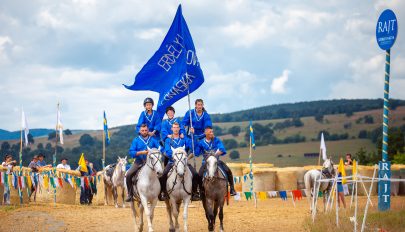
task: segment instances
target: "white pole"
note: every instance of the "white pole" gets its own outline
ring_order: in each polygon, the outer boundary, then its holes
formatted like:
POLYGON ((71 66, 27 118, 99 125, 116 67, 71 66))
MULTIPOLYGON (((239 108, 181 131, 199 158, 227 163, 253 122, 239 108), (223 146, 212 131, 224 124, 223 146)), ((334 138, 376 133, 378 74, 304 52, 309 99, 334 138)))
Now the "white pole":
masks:
POLYGON ((338 214, 339 210, 339 195, 338 197, 339 192, 338 194, 337 181, 336 183, 335 193, 336 195, 336 224, 338 228, 339 226, 339 212, 338 214))
MULTIPOLYGON (((365 224, 367 216, 369 201, 367 201, 364 214, 361 230, 361 232, 363 232, 365 228, 365 224)), ((376 172, 377 166, 376 164, 374 167, 374 169, 373 176, 371 184, 369 191, 369 193, 371 193, 373 186, 373 184, 376 172)))
POLYGON ((317 183, 318 181, 318 187, 317 185, 316 191, 314 195, 315 199, 314 200, 315 202, 313 210, 313 222, 315 219, 316 213, 316 209, 318 197, 319 190, 320 188, 320 183, 322 182, 319 182, 322 178, 322 173, 320 177, 317 182, 316 180, 315 183, 317 183))
MULTIPOLYGON (((356 178, 355 183, 356 187, 355 188, 356 191, 355 196, 355 205, 354 220, 354 232, 357 232, 357 215, 358 199, 358 178, 356 178)), ((357 172, 356 175, 357 177, 357 172)))
POLYGON ((336 181, 337 176, 335 176, 335 179, 333 181, 332 187, 329 195, 327 200, 326 211, 328 211, 334 207, 332 207, 333 205, 333 194, 334 188, 336 188, 337 179, 336 181))
MULTIPOLYGON (((366 188, 362 179, 360 175, 359 177, 361 181, 361 185, 362 183, 363 188, 366 193, 367 198, 367 202, 369 202, 373 208, 373 205, 370 198, 371 194, 371 192, 367 192, 366 188)), ((374 177, 373 178, 374 180, 374 177)))
POLYGON ((294 206, 295 207, 296 207, 294 199, 294 196, 291 190, 290 194, 291 193, 292 202, 294 206))
MULTIPOLYGON (((191 133, 192 150, 193 154, 193 164, 195 169, 196 167, 196 160, 195 151, 194 147, 195 149, 194 138, 194 133, 191 133)), ((190 118, 190 128, 193 128, 191 112, 191 108, 190 95, 189 85, 187 85, 188 97, 189 114, 190 118)), ((186 75, 187 77, 187 72, 186 75)), ((188 80, 188 77, 187 78, 188 80)))

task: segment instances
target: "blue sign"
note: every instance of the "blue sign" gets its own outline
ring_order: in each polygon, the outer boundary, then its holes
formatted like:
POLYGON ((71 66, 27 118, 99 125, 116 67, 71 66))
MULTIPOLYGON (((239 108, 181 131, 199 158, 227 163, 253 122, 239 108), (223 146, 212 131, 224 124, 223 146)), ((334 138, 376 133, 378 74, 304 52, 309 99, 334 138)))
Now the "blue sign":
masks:
POLYGON ((395 42, 397 36, 398 30, 398 24, 397 19, 394 12, 392 10, 388 9, 384 11, 383 11, 378 20, 376 27, 376 39, 379 46, 382 50, 387 50, 391 48, 395 42))
MULTIPOLYGON (((379 180, 378 187, 378 196, 379 198, 378 203, 378 207, 380 211, 385 211, 390 209, 390 198, 391 190, 390 185, 392 183, 388 180, 388 181, 383 180, 379 180)), ((390 179, 391 177, 391 165, 389 161, 384 162, 380 161, 379 164, 379 178, 383 179, 390 179)))

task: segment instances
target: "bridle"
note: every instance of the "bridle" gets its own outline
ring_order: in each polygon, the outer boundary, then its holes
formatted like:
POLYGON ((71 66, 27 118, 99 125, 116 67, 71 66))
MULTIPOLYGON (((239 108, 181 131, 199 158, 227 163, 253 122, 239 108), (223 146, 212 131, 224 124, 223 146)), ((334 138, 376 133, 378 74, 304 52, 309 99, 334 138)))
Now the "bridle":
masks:
POLYGON ((162 165, 162 162, 160 158, 161 154, 161 152, 159 151, 154 151, 149 154, 148 155, 148 160, 152 161, 150 162, 147 162, 147 166, 150 168, 152 169, 150 170, 156 171, 155 168, 155 167, 158 162, 162 165), (149 158, 152 156, 157 159, 156 160, 155 162, 152 162, 153 161, 149 158), (157 154, 159 155, 156 155, 157 154))
POLYGON ((185 171, 186 173, 187 164, 187 160, 186 158, 184 162, 183 160, 183 156, 185 155, 185 152, 177 152, 173 154, 174 156, 178 157, 177 155, 181 153, 181 157, 177 161, 177 163, 173 158, 174 162, 173 166, 168 176, 175 170, 176 174, 176 176, 173 182, 172 187, 171 189, 166 192, 170 195, 174 190, 175 185, 176 186, 178 177, 181 178, 181 183, 183 187, 183 190, 189 195, 191 195, 191 193, 186 190, 185 185, 185 177, 184 179, 185 174, 185 172, 183 176, 178 175, 177 168, 180 162, 181 163, 184 165, 185 171))

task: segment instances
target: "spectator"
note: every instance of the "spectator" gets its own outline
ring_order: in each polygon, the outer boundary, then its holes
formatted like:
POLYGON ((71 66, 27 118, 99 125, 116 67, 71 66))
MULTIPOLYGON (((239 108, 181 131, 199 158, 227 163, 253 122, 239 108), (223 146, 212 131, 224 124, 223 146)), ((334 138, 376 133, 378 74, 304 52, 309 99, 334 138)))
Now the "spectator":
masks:
MULTIPOLYGON (((34 173, 38 172, 38 164, 37 166, 38 157, 39 156, 35 155, 34 156, 28 167, 31 168, 32 172, 34 173)), ((29 198, 30 201, 31 199, 32 194, 34 194, 34 203, 36 200, 36 189, 37 191, 35 184, 36 183, 33 183, 31 188, 31 192, 29 198)))
MULTIPOLYGON (((12 156, 8 154, 7 154, 4 159, 4 162, 2 162, 2 166, 7 168, 7 170, 6 174, 8 175, 11 173, 13 168, 17 163, 15 160, 12 160, 12 156)), ((3 204, 8 205, 10 205, 10 190, 9 185, 4 185, 4 191, 3 200, 3 204)))
POLYGON ((352 165, 353 165, 352 156, 350 153, 347 153, 346 156, 345 166, 352 165))
MULTIPOLYGON (((91 192, 91 188, 90 186, 86 186, 86 184, 83 185, 85 186, 81 188, 80 199, 80 204, 91 204, 91 197, 90 199, 91 192)), ((80 171, 81 175, 88 178, 92 173, 91 169, 89 165, 89 162, 86 158, 85 161, 87 169, 87 172, 83 171, 80 170, 80 166, 76 169, 80 171)))
POLYGON ((44 159, 45 157, 41 152, 38 156, 37 167, 52 167, 52 165, 47 165, 44 159))
POLYGON ((56 169, 57 168, 62 169, 71 170, 70 164, 69 166, 67 163, 68 159, 66 158, 62 158, 61 161, 61 163, 57 165, 56 169))
MULTIPOLYGON (((89 195, 89 204, 92 204, 92 200, 94 195, 97 194, 96 180, 95 182, 94 180, 93 185, 90 185, 90 189, 91 191, 89 195)), ((96 178, 97 172, 94 168, 94 167, 93 163, 89 163, 88 167, 89 166, 91 170, 91 176, 95 176, 93 177, 96 178)))
MULTIPOLYGON (((342 202, 344 207, 345 208, 346 208, 345 199, 344 188, 343 190, 342 180, 338 180, 337 183, 338 199, 338 205, 340 208, 340 202, 342 202)), ((339 171, 338 177, 341 178, 342 176, 342 175, 339 171)))

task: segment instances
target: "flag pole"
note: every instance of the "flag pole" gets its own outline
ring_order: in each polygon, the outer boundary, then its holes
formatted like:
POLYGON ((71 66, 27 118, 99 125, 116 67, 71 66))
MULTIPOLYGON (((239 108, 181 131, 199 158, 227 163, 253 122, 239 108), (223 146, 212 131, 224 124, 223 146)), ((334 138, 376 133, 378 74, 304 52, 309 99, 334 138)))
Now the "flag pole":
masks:
MULTIPOLYGON (((19 177, 18 177, 19 179, 22 175, 22 132, 23 128, 21 128, 20 139, 20 144, 19 161, 19 168, 20 166, 19 177)), ((19 192, 20 204, 23 204, 22 190, 20 185, 18 184, 19 182, 17 181, 17 185, 19 186, 18 188, 19 192)), ((24 120, 24 118, 21 119, 24 120)))
POLYGON ((322 148, 320 148, 320 152, 318 158, 318 166, 320 166, 320 158, 322 154, 322 148))
POLYGON ((102 135, 103 139, 103 152, 102 163, 102 167, 104 171, 105 165, 105 131, 104 126, 105 128, 104 121, 105 119, 103 115, 103 132, 102 130, 103 137, 102 135))
MULTIPOLYGON (((53 178, 55 178, 56 174, 56 163, 57 149, 58 133, 57 134, 59 119, 59 103, 58 101, 57 108, 57 121, 55 129, 55 152, 53 158, 53 178)), ((52 186, 54 187, 54 206, 56 206, 56 186, 52 186)))
POLYGON ((252 138, 250 135, 250 141, 249 154, 250 170, 251 183, 250 186, 250 191, 254 198, 255 206, 256 209, 257 207, 257 199, 255 194, 253 190, 254 182, 253 173, 252 156, 252 138))
MULTIPOLYGON (((190 127, 193 128, 192 122, 191 109, 190 92, 189 86, 188 82, 186 82, 187 84, 187 88, 188 94, 187 92, 188 98, 189 113, 190 121, 190 127)), ((191 136, 192 145, 193 159, 193 165, 195 169, 196 167, 195 149, 194 138, 194 134, 192 131, 191 136)), ((185 74, 188 80, 188 76, 187 71, 185 74)))

